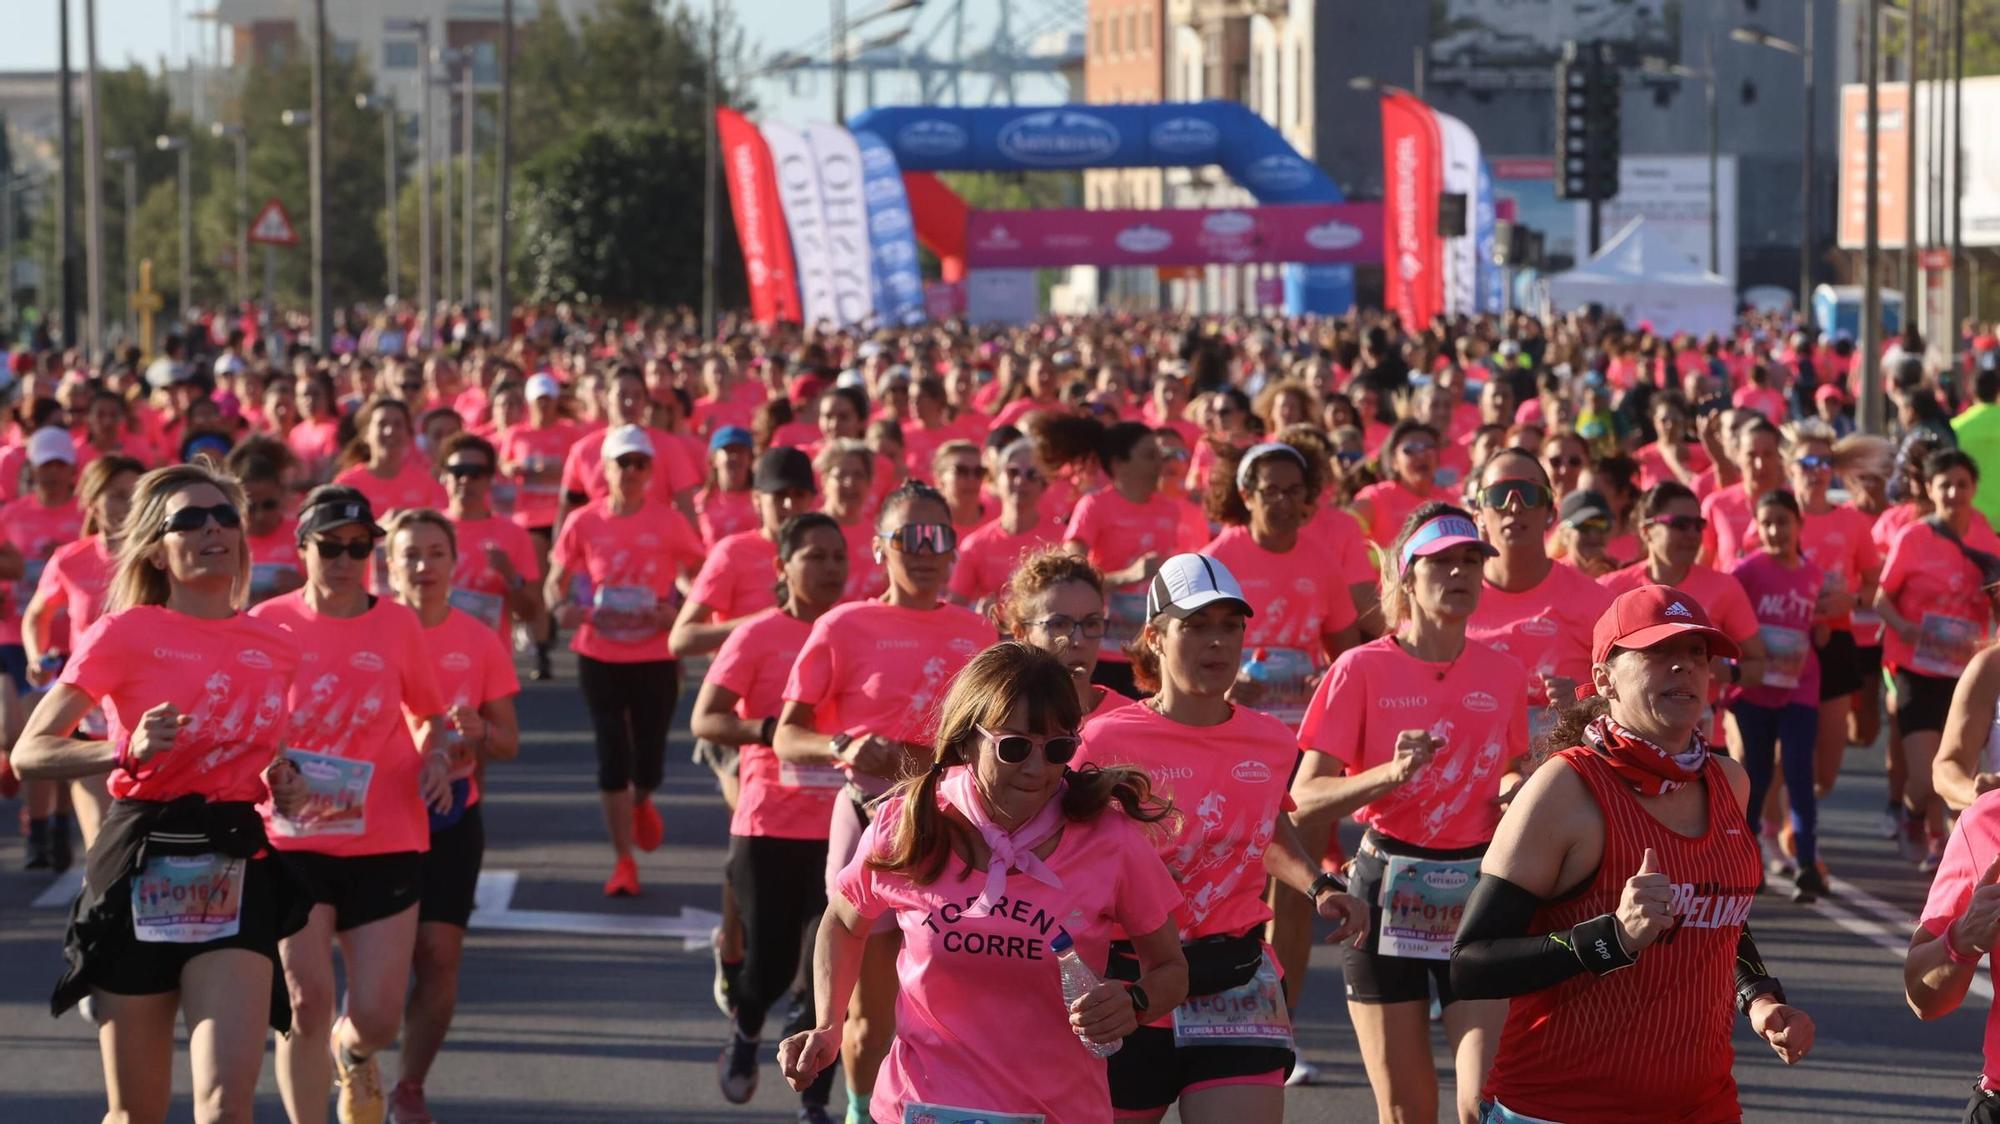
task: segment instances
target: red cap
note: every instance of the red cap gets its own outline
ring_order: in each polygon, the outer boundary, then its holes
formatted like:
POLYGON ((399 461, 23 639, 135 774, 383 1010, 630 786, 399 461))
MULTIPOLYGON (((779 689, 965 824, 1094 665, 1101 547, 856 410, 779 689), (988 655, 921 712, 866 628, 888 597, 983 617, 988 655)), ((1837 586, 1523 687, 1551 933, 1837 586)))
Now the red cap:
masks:
POLYGON ((793 406, 801 405, 807 400, 824 393, 828 385, 825 379, 816 374, 799 374, 791 377, 788 384, 788 397, 793 406))
POLYGON ((1696 632, 1708 638, 1711 655, 1738 658, 1740 651, 1735 641, 1713 625, 1699 601, 1677 588, 1664 585, 1645 585, 1620 595, 1597 621, 1593 632, 1592 659, 1594 664, 1604 663, 1613 648, 1645 649, 1679 635, 1696 632))
POLYGON ((31 352, 23 350, 15 353, 9 360, 10 370, 15 376, 24 376, 34 371, 36 367, 36 356, 31 352))
POLYGON ((1819 385, 1815 392, 1815 400, 1820 401, 1832 401, 1845 403, 1847 397, 1845 392, 1839 384, 1833 383, 1819 385))

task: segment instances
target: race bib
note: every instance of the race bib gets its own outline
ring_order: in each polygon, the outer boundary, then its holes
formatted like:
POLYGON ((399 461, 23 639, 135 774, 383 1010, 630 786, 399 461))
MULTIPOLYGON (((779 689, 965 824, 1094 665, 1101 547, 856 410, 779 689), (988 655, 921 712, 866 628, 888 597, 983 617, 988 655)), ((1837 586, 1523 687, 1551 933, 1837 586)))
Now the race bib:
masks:
POLYGON ((1146 594, 1142 592, 1110 592, 1107 597, 1106 615, 1107 623, 1102 649, 1106 651, 1118 651, 1125 645, 1135 640, 1146 621, 1146 594))
POLYGON ((1879 613, 1871 609, 1856 608, 1851 615, 1853 631, 1858 644, 1865 647, 1879 645, 1884 623, 1879 613))
POLYGON ((1377 949, 1379 955, 1446 961, 1479 870, 1480 859, 1449 861, 1420 859, 1406 856, 1387 856, 1378 903, 1383 910, 1377 949))
POLYGON ((154 943, 202 943, 234 936, 239 933, 245 861, 212 854, 184 856, 153 856, 131 879, 133 934, 138 941, 154 943))
POLYGON ((559 459, 533 454, 522 464, 520 489, 526 493, 540 495, 559 495, 560 475, 562 463, 559 459))
POLYGON ((358 835, 365 830, 365 805, 374 767, 372 762, 295 750, 288 753, 308 787, 306 799, 297 816, 276 816, 273 822, 278 834, 294 838, 328 835, 358 835))
POLYGON ((519 490, 516 485, 503 479, 496 478, 491 486, 489 496, 490 505, 495 513, 502 516, 510 515, 514 512, 518 498, 519 490))
POLYGON ((1804 674, 1807 660, 1812 652, 1810 637, 1804 630, 1765 623, 1758 628, 1766 649, 1767 659, 1763 675, 1763 686, 1793 690, 1799 686, 1804 674))
POLYGON ((1923 615, 1912 661, 1912 670, 1932 676, 1954 678, 1962 674, 1978 646, 1979 632, 1974 622, 1961 618, 1928 612, 1923 615))
POLYGON ((837 766, 827 765, 806 765, 780 761, 779 772, 779 782, 782 787, 813 789, 837 789, 844 786, 848 779, 846 771, 837 766))
POLYGON ((490 628, 499 629, 503 614, 504 599, 501 595, 485 593, 454 586, 448 598, 450 604, 476 618, 490 628))
POLYGON ((901 1124, 1045 1124, 1045 1117, 1040 1114, 1020 1114, 911 1102, 906 1102, 901 1124))
POLYGON ((591 623, 598 633, 608 639, 626 643, 644 642, 658 636, 662 630, 656 621, 657 595, 651 588, 632 586, 605 586, 595 590, 592 599, 591 623))
POLYGON ((1249 982, 1214 994, 1191 997, 1174 1009, 1174 1036, 1176 1047, 1214 1045, 1293 1048, 1291 1023, 1275 964, 1267 953, 1249 982))
POLYGON ((280 581, 288 574, 294 580, 294 589, 300 573, 296 567, 288 564, 268 563, 256 563, 251 568, 250 596, 253 601, 261 601, 278 594, 280 581))
POLYGON ((1263 688, 1254 707, 1295 728, 1301 723, 1313 693, 1315 666, 1313 659, 1305 651, 1291 648, 1252 649, 1242 664, 1243 673, 1263 688), (1256 651, 1263 651, 1263 660, 1255 660, 1256 651))

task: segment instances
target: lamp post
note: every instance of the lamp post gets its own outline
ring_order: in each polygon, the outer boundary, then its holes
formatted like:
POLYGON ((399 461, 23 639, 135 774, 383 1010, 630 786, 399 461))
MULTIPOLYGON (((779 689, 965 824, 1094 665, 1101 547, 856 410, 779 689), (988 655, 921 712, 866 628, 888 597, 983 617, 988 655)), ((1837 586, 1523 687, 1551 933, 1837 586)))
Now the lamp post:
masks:
POLYGON ((249 250, 248 153, 247 132, 242 125, 216 123, 210 127, 213 136, 233 140, 235 152, 236 219, 236 296, 239 312, 251 300, 248 256, 249 250))
POLYGON ((162 135, 155 138, 155 146, 159 151, 176 153, 178 161, 180 235, 179 240, 179 304, 175 318, 185 323, 191 303, 191 277, 192 241, 190 150, 188 140, 183 137, 162 135))
MULTIPOLYGON (((499 53, 500 87, 496 134, 495 241, 493 293, 493 316, 500 339, 504 342, 507 338, 511 315, 508 275, 510 181, 512 157, 510 132, 512 97, 511 57, 513 52, 514 18, 513 0, 503 0, 503 28, 499 53)), ((711 112, 709 128, 713 128, 713 116, 711 112)))
POLYGON ((377 109, 381 113, 383 125, 385 202, 385 242, 387 283, 384 291, 385 299, 396 294, 400 285, 400 260, 397 206, 398 186, 398 168, 395 133, 400 117, 393 96, 377 97, 363 93, 355 96, 356 107, 363 110, 377 109))
POLYGON ((326 92, 328 41, 325 0, 313 0, 314 19, 312 40, 310 48, 312 117, 310 139, 311 282, 313 325, 316 351, 323 356, 331 351, 332 319, 325 258, 326 226, 327 129, 326 92))
POLYGON ((96 0, 83 0, 83 25, 85 60, 84 171, 86 256, 86 331, 82 343, 85 356, 99 355, 104 343, 104 238, 102 208, 102 166, 101 95, 98 82, 96 22, 96 0))
POLYGON ((417 152, 418 156, 419 216, 417 285, 420 320, 417 327, 420 334, 430 334, 434 289, 431 180, 432 110, 430 48, 430 25, 426 19, 398 19, 384 21, 385 32, 414 35, 418 46, 420 95, 416 117, 418 124, 417 152))
POLYGON ((1811 302, 1813 241, 1813 173, 1816 88, 1814 66, 1814 10, 1818 0, 1803 0, 1803 42, 1795 43, 1755 27, 1741 26, 1732 30, 1731 37, 1738 42, 1770 48, 1798 56, 1803 67, 1803 135, 1801 181, 1801 233, 1798 310, 1800 317, 1807 315, 1811 302))
POLYGON ((1886 430, 1886 406, 1878 368, 1880 360, 1881 309, 1879 285, 1879 107, 1881 18, 1884 10, 1882 0, 1868 0, 1869 11, 1864 30, 1865 123, 1864 246, 1861 283, 1863 288, 1862 311, 1859 339, 1861 377, 1857 388, 1859 397, 1857 423, 1862 433, 1883 434, 1886 430))
POLYGON ((123 185, 124 214, 123 220, 124 264, 122 278, 123 298, 120 303, 126 310, 125 325, 128 340, 136 340, 139 336, 133 301, 137 280, 136 262, 137 258, 136 232, 137 191, 136 180, 137 152, 131 147, 121 147, 105 151, 105 159, 124 164, 123 185))
POLYGON ((1720 220, 1719 207, 1719 115, 1716 78, 1714 67, 1712 35, 1705 44, 1706 69, 1699 70, 1658 57, 1642 58, 1642 66, 1646 73, 1704 82, 1707 121, 1709 271, 1721 275, 1719 241, 1720 220))
POLYGON ((461 144, 464 164, 461 170, 462 204, 462 255, 461 284, 464 304, 469 311, 475 304, 476 292, 475 187, 476 113, 476 52, 470 47, 461 50, 460 78, 461 84, 461 144))
POLYGON ((443 179, 440 196, 442 210, 440 227, 439 290, 446 301, 450 300, 454 291, 452 274, 454 259, 454 218, 453 213, 455 162, 450 124, 451 108, 449 93, 455 81, 454 69, 462 53, 456 48, 432 48, 432 63, 442 69, 431 78, 434 83, 442 82, 447 92, 443 100, 445 123, 443 131, 443 179))

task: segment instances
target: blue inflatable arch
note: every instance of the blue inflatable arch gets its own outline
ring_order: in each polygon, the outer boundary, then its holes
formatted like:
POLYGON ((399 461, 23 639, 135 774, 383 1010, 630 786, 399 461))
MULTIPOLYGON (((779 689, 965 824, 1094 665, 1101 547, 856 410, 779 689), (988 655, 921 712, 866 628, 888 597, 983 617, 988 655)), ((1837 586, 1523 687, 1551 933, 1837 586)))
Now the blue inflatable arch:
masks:
MULTIPOLYGON (((904 171, 1021 171, 1218 165, 1261 204, 1344 203, 1343 195, 1323 170, 1299 154, 1272 125, 1236 101, 1203 101, 1138 105, 1076 104, 1052 107, 882 107, 863 112, 848 122, 851 130, 872 132, 886 143, 904 171)), ((1352 266, 1285 266, 1287 312, 1344 314, 1354 302, 1352 266)))

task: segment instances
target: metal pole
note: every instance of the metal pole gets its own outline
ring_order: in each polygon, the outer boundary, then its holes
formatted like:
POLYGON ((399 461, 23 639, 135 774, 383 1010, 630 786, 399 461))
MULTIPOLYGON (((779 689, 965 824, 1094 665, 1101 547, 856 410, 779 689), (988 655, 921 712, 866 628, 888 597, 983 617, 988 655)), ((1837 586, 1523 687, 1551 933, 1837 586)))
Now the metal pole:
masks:
POLYGON ((179 304, 178 320, 182 326, 186 326, 191 305, 193 241, 192 237, 191 138, 185 138, 177 153, 178 165, 180 220, 179 247, 179 304))
POLYGON ((1950 282, 1946 295, 1954 358, 1962 342, 1956 328, 1959 318, 1958 285, 1959 269, 1964 257, 1962 211, 1965 184, 1962 109, 1965 35, 1964 28, 1964 0, 1952 0, 1952 33, 1953 43, 1950 158, 1950 194, 1951 202, 1949 232, 1951 260, 1950 282))
POLYGON ((439 137, 441 144, 442 181, 439 199, 440 215, 439 295, 442 301, 449 303, 453 300, 454 225, 455 219, 453 211, 455 173, 454 132, 451 127, 452 107, 451 89, 454 78, 448 61, 443 72, 444 95, 440 100, 442 119, 439 137))
POLYGON ((327 167, 326 138, 328 117, 326 99, 327 37, 325 0, 314 0, 314 25, 311 49, 312 71, 310 162, 311 258, 311 283, 315 348, 322 355, 330 353, 332 336, 330 296, 327 287, 325 251, 326 231, 326 179, 327 167))
POLYGON ((12 174, 6 166, 0 166, 0 331, 10 331, 14 325, 15 319, 13 220, 13 208, 12 201, 14 186, 12 174))
POLYGON ((703 195, 702 276, 702 323, 704 335, 713 335, 716 324, 716 237, 717 215, 716 186, 718 167, 716 112, 718 108, 717 72, 719 64, 719 23, 720 0, 710 0, 707 71, 705 85, 705 149, 703 195))
POLYGON ((67 17, 68 0, 56 0, 59 31, 59 141, 61 148, 60 161, 57 247, 62 340, 65 346, 73 346, 77 339, 76 249, 75 245, 74 180, 72 122, 73 117, 69 25, 67 17))
POLYGON ((1426 75, 1426 63, 1427 47, 1421 44, 1413 48, 1412 94, 1421 102, 1425 97, 1426 75))
POLYGON ((400 259, 397 205, 398 179, 396 144, 396 132, 399 116, 394 96, 390 93, 382 107, 384 151, 386 254, 387 285, 384 292, 386 297, 395 295, 400 287, 400 259))
POLYGON ((1803 8, 1804 26, 1802 46, 1804 115, 1801 179, 1801 234, 1798 308, 1801 318, 1807 315, 1811 303, 1814 236, 1813 220, 1816 96, 1814 45, 1814 12, 1818 0, 1804 0, 1803 8))
POLYGON ((1708 122, 1708 190, 1709 226, 1709 266, 1711 272, 1720 275, 1719 151, 1719 104, 1714 52, 1714 31, 1711 25, 1705 45, 1705 87, 1708 122))
POLYGON ((1883 0, 1868 0, 1864 69, 1866 85, 1865 146, 1865 195, 1864 246, 1861 280, 1863 291, 1859 338, 1858 427, 1863 433, 1884 434, 1886 412, 1879 372, 1881 319, 1879 283, 1879 144, 1880 28, 1883 0))
POLYGON ((81 342, 85 356, 96 356, 104 344, 104 288, 100 93, 98 87, 96 44, 95 0, 83 0, 85 67, 84 164, 86 290, 86 333, 81 342))
POLYGON ((1916 0, 1909 0, 1905 9, 1905 85, 1907 104, 1904 117, 1906 135, 1904 268, 1902 273, 1905 331, 1915 322, 1919 296, 1917 276, 1918 224, 1917 199, 1918 84, 1917 73, 1918 53, 1917 49, 1918 29, 1916 0))
POLYGON ((847 58, 848 53, 846 12, 844 0, 832 0, 833 98, 834 124, 844 125, 846 116, 847 58))
POLYGON ((239 126, 233 135, 236 152, 236 277, 237 312, 239 316, 254 299, 250 279, 249 246, 249 225, 251 218, 249 206, 248 141, 246 128, 239 126))
POLYGON ((129 340, 145 343, 138 338, 138 321, 132 295, 136 292, 137 277, 136 213, 137 209, 137 150, 135 146, 125 163, 124 176, 124 239, 125 245, 124 286, 124 302, 129 340))
POLYGON ((432 66, 429 49, 429 23, 426 17, 418 33, 420 68, 420 103, 416 116, 418 124, 418 180, 419 220, 417 289, 420 316, 417 330, 424 336, 435 336, 431 321, 434 314, 434 283, 432 195, 433 186, 432 157, 433 132, 432 66))
POLYGON ((463 261, 461 283, 464 303, 469 312, 476 304, 476 240, 475 236, 476 134, 476 69, 471 48, 466 48, 461 65, 462 101, 462 144, 464 165, 462 169, 463 210, 462 219, 463 228, 462 245, 463 261))
POLYGON ((495 240, 493 295, 493 316, 498 337, 504 341, 508 335, 511 313, 508 277, 510 228, 509 217, 511 162, 511 57, 513 52, 514 20, 514 0, 504 0, 502 37, 499 60, 500 86, 496 141, 495 240))

